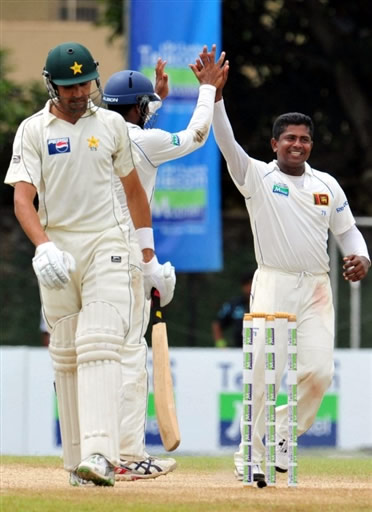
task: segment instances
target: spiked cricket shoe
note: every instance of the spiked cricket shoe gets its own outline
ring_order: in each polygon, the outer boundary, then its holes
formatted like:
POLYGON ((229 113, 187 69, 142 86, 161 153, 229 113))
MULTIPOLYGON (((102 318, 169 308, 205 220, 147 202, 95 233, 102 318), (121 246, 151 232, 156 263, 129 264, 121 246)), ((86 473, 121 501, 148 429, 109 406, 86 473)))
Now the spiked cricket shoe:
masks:
POLYGON ((81 479, 93 482, 95 485, 102 486, 114 486, 115 480, 114 466, 109 462, 106 458, 99 454, 94 454, 83 460, 76 469, 76 473, 81 479))
POLYGON ((74 471, 75 472, 70 472, 69 478, 69 482, 71 486, 76 487, 95 486, 93 485, 95 484, 91 481, 86 480, 82 478, 74 471))
POLYGON ((287 440, 283 439, 282 439, 277 443, 276 450, 276 457, 275 468, 277 472, 284 473, 288 471, 288 444, 287 440))

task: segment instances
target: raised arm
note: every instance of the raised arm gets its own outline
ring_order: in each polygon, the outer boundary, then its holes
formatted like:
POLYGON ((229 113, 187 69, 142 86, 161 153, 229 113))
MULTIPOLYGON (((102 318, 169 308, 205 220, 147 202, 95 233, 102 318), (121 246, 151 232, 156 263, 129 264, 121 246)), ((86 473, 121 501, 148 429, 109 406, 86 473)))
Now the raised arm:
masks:
POLYGON ((168 74, 165 71, 166 61, 159 58, 156 65, 155 70, 155 85, 154 89, 156 93, 163 100, 168 96, 169 92, 168 74))
MULTIPOLYGON (((228 74, 229 62, 225 60, 225 52, 222 52, 216 62, 216 45, 212 45, 211 51, 209 53, 207 46, 203 46, 203 50, 199 55, 199 59, 197 59, 196 64, 190 64, 190 67, 200 84, 200 90, 198 102, 195 110, 187 128, 194 131, 197 139, 201 138, 205 141, 208 136, 213 117, 213 107, 211 108, 209 101, 204 100, 202 91, 204 86, 211 86, 215 88, 213 92, 213 99, 214 101, 216 91, 221 85, 224 79, 224 75, 228 74)), ((212 96, 209 93, 209 98, 212 96)))
POLYGON ((223 74, 223 79, 216 92, 213 121, 213 130, 216 142, 226 161, 230 173, 236 182, 240 185, 244 184, 249 162, 249 157, 240 145, 236 142, 232 128, 226 112, 223 97, 223 89, 226 83, 228 76, 228 70, 223 74))
POLYGON ((160 58, 158 58, 155 68, 155 83, 154 90, 157 95, 161 98, 161 101, 151 101, 148 106, 149 112, 149 117, 153 116, 162 105, 162 101, 168 96, 169 92, 169 79, 168 75, 165 71, 166 62, 160 58))
POLYGON ((200 70, 194 65, 190 65, 200 84, 198 100, 194 111, 187 127, 183 130, 173 133, 162 130, 144 130, 142 140, 139 144, 146 156, 156 168, 163 163, 176 159, 191 153, 204 145, 208 137, 212 121, 215 95, 216 89, 222 80, 224 69, 228 67, 228 63, 224 61, 225 55, 223 52, 216 63, 215 56, 216 50, 214 45, 210 53, 205 45, 200 56, 200 70))

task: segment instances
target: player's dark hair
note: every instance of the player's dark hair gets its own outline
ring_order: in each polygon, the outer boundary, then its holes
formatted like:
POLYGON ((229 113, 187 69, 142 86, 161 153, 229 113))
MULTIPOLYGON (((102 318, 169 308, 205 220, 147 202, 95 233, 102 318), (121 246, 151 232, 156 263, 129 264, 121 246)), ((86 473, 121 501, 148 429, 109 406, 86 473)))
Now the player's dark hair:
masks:
POLYGON ((148 120, 148 112, 149 96, 145 95, 138 98, 137 104, 114 104, 108 103, 107 107, 110 110, 112 110, 118 113, 127 120, 127 116, 133 107, 138 106, 140 110, 140 118, 138 124, 142 129, 148 120))
POLYGON ((118 105, 112 104, 108 104, 107 106, 108 110, 114 111, 118 113, 123 117, 126 117, 130 111, 134 106, 137 106, 134 104, 122 104, 118 105))
POLYGON ((280 136, 285 130, 289 125, 304 125, 308 127, 311 138, 313 140, 314 127, 312 119, 308 116, 304 114, 295 112, 293 113, 286 113, 279 116, 274 122, 272 130, 272 137, 277 140, 278 140, 280 136))

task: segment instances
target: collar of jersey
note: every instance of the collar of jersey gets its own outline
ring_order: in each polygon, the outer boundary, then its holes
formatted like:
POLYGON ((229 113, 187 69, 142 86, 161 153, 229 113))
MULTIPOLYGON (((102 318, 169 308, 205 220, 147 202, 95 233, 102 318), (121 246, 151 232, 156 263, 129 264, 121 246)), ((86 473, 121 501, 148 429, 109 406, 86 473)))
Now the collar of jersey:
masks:
POLYGON ((142 130, 142 129, 139 125, 132 123, 128 121, 127 122, 128 128, 133 129, 137 129, 142 130))
MULTIPOLYGON (((271 170, 279 170, 280 172, 280 169, 278 165, 277 160, 274 160, 268 164, 271 170)), ((310 165, 306 162, 305 163, 305 170, 304 174, 309 174, 307 175, 313 176, 313 171, 310 165)))
MULTIPOLYGON (((52 101, 48 100, 43 110, 43 114, 45 122, 46 127, 47 126, 53 121, 57 119, 55 115, 50 112, 51 104, 52 106, 52 101)), ((92 100, 88 100, 87 110, 90 110, 92 115, 96 112, 99 107, 95 106, 92 100)))

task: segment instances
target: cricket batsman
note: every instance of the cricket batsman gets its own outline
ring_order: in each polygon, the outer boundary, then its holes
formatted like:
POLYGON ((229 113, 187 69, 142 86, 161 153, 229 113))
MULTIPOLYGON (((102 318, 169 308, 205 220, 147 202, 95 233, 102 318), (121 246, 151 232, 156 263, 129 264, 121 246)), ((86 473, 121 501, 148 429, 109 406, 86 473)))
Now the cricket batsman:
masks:
POLYGON ((15 214, 25 233, 36 248, 32 264, 38 280, 45 319, 51 331, 49 348, 54 368, 62 438, 64 467, 70 474, 70 484, 75 485, 84 480, 96 485, 113 486, 115 481, 114 468, 120 463, 119 420, 119 390, 121 383, 121 355, 130 331, 133 302, 130 279, 130 227, 123 215, 114 187, 115 177, 123 188, 136 234, 141 255, 138 263, 143 273, 145 289, 158 288, 163 305, 173 298, 176 274, 170 263, 159 265, 154 251, 149 204, 135 168, 136 160, 125 120, 118 114, 96 106, 101 93, 97 63, 87 48, 77 42, 66 42, 55 47, 47 55, 43 75, 50 98, 43 109, 22 122, 15 137, 12 159, 4 182, 14 186, 15 214), (39 200, 38 212, 34 206, 36 194, 39 200))

